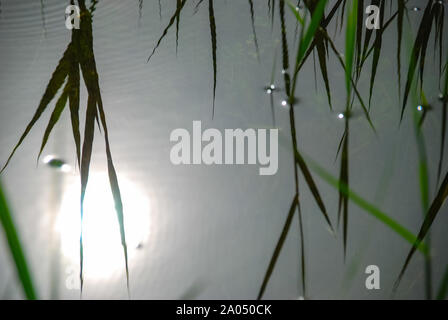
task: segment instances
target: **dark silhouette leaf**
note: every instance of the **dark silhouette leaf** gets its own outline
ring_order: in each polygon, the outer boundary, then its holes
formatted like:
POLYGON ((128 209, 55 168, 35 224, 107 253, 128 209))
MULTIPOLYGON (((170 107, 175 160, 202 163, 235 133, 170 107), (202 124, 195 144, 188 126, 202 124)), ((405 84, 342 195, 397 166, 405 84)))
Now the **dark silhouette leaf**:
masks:
POLYGON ((50 134, 55 124, 56 124, 60 117, 66 105, 68 97, 68 85, 66 85, 64 90, 59 99, 58 99, 54 109, 51 115, 50 119, 43 137, 41 147, 38 156, 38 161, 48 140, 50 134))
POLYGON ((149 61, 155 53, 161 42, 165 37, 172 26, 176 20, 176 19, 185 5, 185 4, 187 1, 188 0, 183 0, 181 6, 176 9, 176 11, 171 18, 168 25, 167 26, 164 30, 161 36, 157 42, 157 43, 147 60, 148 63, 149 61))
POLYGON ((298 196, 296 195, 293 200, 288 213, 285 223, 274 251, 267 269, 260 289, 258 295, 257 299, 260 300, 263 296, 268 283, 274 269, 276 263, 279 256, 289 230, 290 229, 292 220, 296 209, 298 205, 298 196))
POLYGON ((213 0, 209 0, 209 21, 211 37, 212 50, 213 70, 213 98, 212 115, 212 119, 214 118, 215 110, 215 98, 216 94, 217 74, 217 42, 215 17, 213 4, 213 0))
POLYGON ((430 229, 432 224, 437 216, 448 195, 448 173, 447 173, 440 187, 438 192, 429 209, 426 215, 417 237, 413 244, 413 245, 408 254, 404 264, 401 270, 397 280, 394 286, 394 292, 398 287, 400 282, 408 266, 410 261, 418 247, 423 241, 430 229))
POLYGON ((64 54, 58 65, 53 73, 51 78, 48 84, 44 94, 42 97, 38 107, 33 117, 27 126, 19 141, 14 148, 8 159, 3 167, 0 172, 0 174, 2 173, 9 163, 15 152, 21 144, 30 131, 34 125, 38 120, 56 94, 59 89, 63 84, 65 79, 67 76, 69 68, 69 57, 71 49, 71 45, 69 45, 64 54))
POLYGON ((253 32, 254 42, 256 50, 257 58, 259 62, 260 60, 260 55, 258 41, 255 27, 254 10, 253 0, 247 0, 249 1, 251 20, 252 30, 253 32))

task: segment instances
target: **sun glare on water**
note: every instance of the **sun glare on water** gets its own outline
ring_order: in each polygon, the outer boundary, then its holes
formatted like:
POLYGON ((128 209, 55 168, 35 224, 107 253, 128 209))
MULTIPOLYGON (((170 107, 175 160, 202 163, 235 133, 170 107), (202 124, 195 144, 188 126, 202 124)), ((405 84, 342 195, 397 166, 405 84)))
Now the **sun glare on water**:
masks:
MULTIPOLYGON (((84 205, 83 233, 84 253, 84 277, 98 279, 107 278, 116 272, 124 272, 125 268, 123 249, 121 241, 118 221, 107 173, 91 173, 89 178, 84 205)), ((149 200, 141 190, 128 180, 121 176, 119 178, 120 188, 124 210, 124 220, 129 264, 132 265, 132 261, 138 248, 142 246, 148 238, 150 228, 149 221, 150 205, 149 200)), ((80 185, 77 178, 75 182, 69 186, 64 194, 60 213, 57 224, 57 230, 60 234, 61 252, 71 263, 79 265, 80 253, 79 243, 80 235, 80 185)))

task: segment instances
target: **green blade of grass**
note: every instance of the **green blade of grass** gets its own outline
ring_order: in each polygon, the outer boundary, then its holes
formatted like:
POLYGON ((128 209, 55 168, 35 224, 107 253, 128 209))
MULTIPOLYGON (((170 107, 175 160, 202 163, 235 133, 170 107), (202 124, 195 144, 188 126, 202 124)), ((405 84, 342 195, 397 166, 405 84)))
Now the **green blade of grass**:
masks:
POLYGON ((109 140, 108 132, 105 115, 101 99, 101 96, 98 105, 100 116, 101 122, 104 132, 104 136, 106 147, 109 180, 112 193, 114 200, 117 217, 119 223, 121 242, 122 244, 125 262, 126 276, 128 292, 130 296, 129 275, 128 256, 126 240, 123 207, 119 185, 117 176, 112 157, 109 140))
POLYGON ((441 282, 440 285, 437 295, 437 300, 445 300, 447 296, 448 290, 448 266, 445 268, 445 272, 441 282))
POLYGON ((297 150, 296 155, 296 160, 307 183, 313 196, 325 219, 332 233, 334 232, 333 228, 323 201, 321 197, 318 189, 311 174, 305 161, 299 152, 297 150))
MULTIPOLYGON (((373 34, 373 30, 371 29, 367 29, 365 33, 363 48, 362 53, 363 60, 365 60, 365 59, 367 55, 367 51, 373 34)), ((371 3, 372 6, 380 7, 380 0, 372 0, 371 3)))
POLYGON ((356 32, 356 56, 355 54, 356 62, 355 61, 356 69, 356 79, 359 79, 361 68, 362 54, 361 50, 361 46, 363 31, 364 26, 363 25, 364 21, 363 16, 364 18, 364 0, 359 0, 358 10, 357 15, 357 22, 358 24, 356 32))
MULTIPOLYGON (((311 43, 324 15, 325 7, 328 0, 320 0, 316 6, 309 25, 300 43, 296 60, 296 71, 298 66, 304 57, 306 52, 308 49, 311 43)), ((294 72, 297 73, 298 71, 294 72)))
POLYGON ((380 29, 376 31, 376 35, 374 43, 374 47, 373 58, 371 73, 370 81, 369 96, 369 110, 370 110, 373 91, 377 70, 380 58, 381 51, 382 47, 382 37, 383 33, 382 29, 384 26, 384 15, 385 1, 382 1, 380 7, 380 29))
POLYGON ((348 141, 349 129, 348 120, 345 120, 345 129, 342 147, 342 153, 340 169, 339 188, 338 214, 338 225, 341 219, 341 214, 342 212, 343 230, 343 237, 344 257, 346 253, 346 247, 348 231, 348 197, 347 193, 343 191, 343 188, 349 186, 349 172, 348 165, 349 167, 348 146, 348 141))
POLYGON ((18 277, 21 283, 25 296, 29 300, 35 300, 37 297, 29 269, 15 225, 4 194, 1 183, 0 184, 0 221, 4 231, 10 252, 14 261, 18 277))
POLYGON ((255 47, 258 61, 260 62, 260 55, 258 42, 255 25, 254 11, 254 7, 253 0, 248 0, 249 2, 250 11, 251 21, 252 30, 253 34, 254 42, 255 47))
POLYGON ((72 131, 75 144, 78 167, 80 167, 81 149, 80 142, 79 119, 80 97, 79 98, 80 86, 80 81, 79 58, 78 60, 79 52, 79 33, 73 28, 72 35, 72 44, 73 42, 72 55, 70 61, 70 68, 68 78, 68 88, 69 104, 71 121, 72 127, 72 131))
POLYGON ((156 45, 153 49, 150 55, 147 60, 148 63, 152 57, 155 53, 160 44, 167 34, 169 30, 172 26, 176 20, 177 16, 180 15, 181 10, 183 9, 187 0, 183 0, 181 6, 177 8, 175 12, 171 18, 167 26, 164 30, 161 36, 158 40, 156 45))
POLYGON ((438 192, 429 209, 426 215, 417 237, 417 238, 413 243, 412 247, 409 252, 396 282, 394 286, 394 292, 398 287, 400 282, 408 266, 410 261, 418 247, 421 246, 425 237, 429 231, 431 226, 438 214, 446 199, 448 195, 448 173, 447 173, 440 187, 438 192))
MULTIPOLYGON (((371 120, 368 109, 367 108, 357 88, 355 81, 352 75, 351 79, 352 87, 359 101, 364 112, 366 118, 373 131, 376 133, 376 130, 371 120)), ((331 47, 344 70, 346 73, 346 67, 344 62, 341 57, 341 55, 336 48, 334 43, 331 39, 326 32, 322 32, 327 39, 331 47)))
MULTIPOLYGON (((83 216, 83 203, 85 191, 87 185, 94 130, 94 122, 98 120, 98 113, 104 133, 108 167, 109 181, 115 205, 115 209, 119 225, 121 241, 124 255, 128 294, 130 297, 128 258, 124 223, 123 208, 118 181, 112 158, 110 147, 105 115, 100 92, 98 74, 96 67, 93 49, 93 40, 91 19, 86 11, 84 5, 80 2, 81 11, 85 13, 86 18, 81 23, 81 30, 83 30, 80 37, 81 51, 81 68, 86 85, 89 93, 88 102, 88 111, 87 111, 83 150, 81 165, 81 216, 83 216), (83 151, 85 146, 86 152, 83 151)), ((80 249, 82 257, 82 244, 80 249)))
POLYGON ((397 63, 398 85, 398 94, 401 99, 401 47, 403 31, 403 21, 405 9, 406 9, 404 0, 398 0, 398 8, 397 13, 398 11, 397 20, 397 63))
POLYGON ((217 43, 216 26, 214 10, 213 4, 213 0, 209 0, 209 21, 211 40, 212 50, 213 78, 213 96, 212 115, 212 119, 214 118, 215 110, 215 99, 216 95, 217 77, 217 43))
MULTIPOLYGON (((414 128, 418 153, 418 170, 420 194, 421 198, 422 211, 424 218, 429 206, 429 181, 428 166, 425 142, 423 134, 421 130, 421 124, 425 116, 428 104, 422 90, 421 95, 425 111, 420 118, 420 112, 416 109, 414 109, 414 128)), ((430 300, 432 295, 432 276, 431 255, 429 251, 429 255, 425 257, 425 262, 424 266, 425 274, 425 291, 426 299, 430 300)), ((430 243, 430 236, 429 233, 426 240, 426 244, 429 250, 431 250, 430 243)), ((415 103, 417 103, 416 94, 416 87, 414 90, 414 97, 415 103)))
POLYGON ((176 54, 177 56, 178 49, 179 35, 180 19, 180 15, 182 4, 182 0, 177 0, 176 3, 176 54))
POLYGON ((429 34, 431 29, 432 13, 431 7, 432 1, 429 1, 426 8, 422 18, 414 45, 412 51, 408 69, 407 80, 406 82, 400 119, 402 120, 404 115, 410 91, 414 77, 419 57, 424 60, 424 56, 421 56, 422 46, 429 41, 429 34))
POLYGON ((346 106, 348 109, 351 93, 352 87, 351 78, 352 80, 353 61, 355 49, 355 38, 357 26, 357 1, 352 1, 352 7, 349 14, 347 18, 346 36, 345 47, 345 78, 347 94, 347 102, 346 106))
POLYGON ((81 159, 80 176, 81 174, 81 196, 80 200, 81 220, 80 248, 80 275, 81 293, 82 293, 84 281, 83 258, 83 230, 82 230, 84 214, 84 200, 89 176, 90 166, 92 151, 94 136, 95 123, 96 109, 96 102, 93 96, 89 95, 88 100, 86 116, 84 136, 81 159))
MULTIPOLYGON (((315 172, 318 176, 330 185, 337 189, 341 189, 348 197, 348 199, 366 212, 380 221, 405 240, 412 244, 417 240, 417 237, 411 232, 388 215, 366 200, 346 185, 342 184, 338 179, 333 176, 309 157, 304 156, 310 169, 315 172)), ((427 254, 428 250, 424 243, 420 243, 416 246, 418 250, 424 254, 427 254)))
POLYGON ((19 141, 15 146, 8 159, 3 167, 0 171, 0 175, 8 165, 14 154, 28 134, 34 125, 36 123, 58 91, 63 84, 68 73, 69 63, 69 55, 71 50, 71 46, 69 45, 54 72, 47 86, 44 94, 41 99, 37 109, 31 120, 28 124, 19 141))
POLYGON ((274 269, 276 263, 279 256, 287 235, 290 228, 293 217, 298 204, 298 196, 296 195, 293 200, 288 213, 287 218, 272 256, 266 272, 260 289, 257 298, 259 301, 263 297, 265 290, 274 269))
MULTIPOLYGON (((444 155, 445 140, 446 134, 447 111, 448 101, 448 70, 444 70, 445 74, 444 86, 442 92, 442 117, 441 140, 439 160, 437 175, 437 184, 438 186, 439 182, 441 174, 444 155)), ((447 64, 448 62, 448 56, 447 58, 447 64)))
POLYGON ((39 160, 40 157, 44 149, 49 137, 52 130, 59 119, 66 105, 68 97, 68 83, 64 88, 63 92, 60 97, 57 101, 54 109, 50 117, 50 119, 44 134, 41 145, 39 153, 37 159, 39 160))
POLYGON ((284 77, 285 89, 286 94, 289 98, 291 91, 291 82, 289 72, 289 52, 286 32, 285 15, 284 6, 285 2, 281 0, 279 3, 279 11, 281 30, 282 55, 282 65, 284 77))

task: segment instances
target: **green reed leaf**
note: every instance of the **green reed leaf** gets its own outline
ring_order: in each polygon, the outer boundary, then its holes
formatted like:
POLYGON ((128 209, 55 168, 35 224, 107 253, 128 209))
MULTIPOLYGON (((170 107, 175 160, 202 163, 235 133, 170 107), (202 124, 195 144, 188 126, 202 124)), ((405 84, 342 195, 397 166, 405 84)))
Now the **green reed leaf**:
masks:
MULTIPOLYGON (((439 159, 437 175, 437 184, 438 186, 439 182, 441 174, 444 155, 445 140, 446 136, 447 118, 448 95, 448 70, 445 70, 445 74, 444 85, 442 92, 442 118, 441 139, 440 152, 439 159)), ((448 61, 448 55, 447 57, 447 63, 448 61)))
POLYGON ((37 297, 34 287, 33 281, 31 276, 26 258, 23 251, 20 239, 18 234, 4 193, 0 182, 0 222, 4 230, 9 249, 15 264, 17 275, 21 283, 25 296, 29 300, 35 300, 37 297))
POLYGON ((80 274, 81 292, 82 294, 84 280, 83 259, 83 233, 82 229, 84 214, 84 202, 86 190, 88 182, 90 167, 91 158, 93 145, 95 124, 96 110, 96 102, 93 96, 89 95, 88 100, 87 108, 85 125, 84 138, 82 149, 81 162, 80 172, 81 180, 81 196, 80 200, 81 216, 81 224, 80 247, 80 274))
MULTIPOLYGON (((426 7, 422 18, 414 45, 412 51, 408 69, 407 79, 405 87, 404 96, 401 113, 401 121, 403 118, 405 109, 407 104, 408 98, 415 73, 417 65, 418 59, 425 59, 425 57, 422 53, 422 48, 427 46, 429 40, 429 36, 431 29, 433 15, 433 11, 431 9, 432 1, 428 1, 428 3, 426 7)), ((421 72, 424 65, 420 62, 420 70, 421 72)))
POLYGON ((415 252, 422 244, 425 237, 428 233, 433 223, 445 201, 448 195, 448 173, 447 173, 439 189, 437 194, 430 207, 426 215, 422 225, 416 239, 413 243, 412 247, 409 252, 396 282, 394 286, 394 291, 397 289, 404 274, 409 264, 409 263, 415 252))
POLYGON ((296 195, 293 200, 291 205, 283 228, 278 241, 275 248, 267 269, 260 289, 258 295, 257 299, 260 300, 263 296, 266 288, 275 266, 285 241, 290 228, 293 217, 296 209, 298 205, 298 196, 296 195))
POLYGON ((384 13, 385 1, 381 1, 380 10, 380 29, 376 31, 376 35, 374 43, 374 49, 372 66, 371 73, 370 81, 369 98, 369 109, 370 111, 371 102, 376 75, 380 57, 382 46, 382 37, 383 33, 382 29, 384 26, 384 13))
POLYGON ((252 30, 253 34, 257 57, 258 61, 260 61, 260 55, 258 42, 255 25, 254 10, 253 0, 247 0, 249 1, 251 20, 252 30))
POLYGON ((59 119, 66 105, 68 97, 68 85, 66 85, 60 97, 57 101, 54 109, 50 117, 50 119, 44 134, 44 136, 42 140, 41 147, 38 156, 38 161, 40 157, 47 142, 51 132, 55 125, 59 119))
POLYGON ((79 33, 73 28, 72 35, 72 44, 73 44, 70 61, 70 66, 68 78, 68 92, 70 112, 71 121, 72 127, 72 131, 75 144, 78 167, 80 167, 81 152, 79 124, 80 95, 79 97, 80 87, 80 81, 79 58, 78 60, 79 52, 79 33))
POLYGON ((180 15, 182 4, 182 0, 176 0, 176 37, 176 55, 178 51, 179 33, 180 19, 180 15))
POLYGON ((438 291, 436 299, 439 300, 444 300, 447 298, 448 288, 448 265, 445 269, 445 271, 438 291))
POLYGON ((54 97, 59 89, 63 85, 64 81, 67 76, 69 67, 69 55, 71 50, 71 46, 69 45, 60 61, 59 61, 58 65, 53 73, 39 104, 37 109, 33 117, 27 126, 25 130, 10 155, 8 159, 3 167, 0 171, 0 175, 4 171, 7 166, 12 158, 14 154, 30 131, 34 125, 46 109, 48 105, 54 97))
POLYGON ((299 152, 298 151, 294 154, 296 154, 296 161, 300 168, 303 175, 314 198, 324 217, 332 233, 334 232, 333 228, 323 201, 321 197, 318 189, 311 174, 305 161, 299 152))
POLYGON ((213 67, 213 98, 212 115, 212 119, 214 118, 215 110, 215 99, 216 95, 217 77, 217 43, 216 26, 214 10, 213 4, 213 0, 209 0, 209 21, 211 38, 213 67))
POLYGON ((397 22, 397 63, 398 85, 398 89, 399 87, 398 94, 400 98, 401 96, 401 46, 402 42, 404 14, 406 9, 404 0, 398 0, 398 8, 397 13, 398 11, 397 22))
MULTIPOLYGON (((315 172, 318 176, 330 185, 346 194, 349 200, 365 211, 367 213, 374 217, 388 227, 405 240, 412 244, 417 240, 417 237, 411 232, 388 215, 379 209, 373 204, 366 200, 346 185, 345 185, 338 179, 333 176, 310 157, 304 156, 310 169, 315 172)), ((427 254, 428 250, 425 244, 420 242, 416 247, 422 254, 427 254)))
POLYGON ((184 7, 187 0, 183 0, 181 6, 177 8, 175 12, 171 18, 167 26, 164 30, 161 36, 158 40, 156 45, 153 49, 150 55, 147 60, 148 63, 152 57, 153 56, 160 45, 160 44, 167 34, 169 30, 172 26, 176 20, 179 14, 180 16, 181 11, 184 7))

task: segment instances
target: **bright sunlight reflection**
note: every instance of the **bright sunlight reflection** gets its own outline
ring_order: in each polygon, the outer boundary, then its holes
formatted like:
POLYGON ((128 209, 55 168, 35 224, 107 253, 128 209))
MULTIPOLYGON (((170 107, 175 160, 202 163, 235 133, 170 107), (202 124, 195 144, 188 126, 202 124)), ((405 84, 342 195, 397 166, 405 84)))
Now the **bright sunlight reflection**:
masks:
MULTIPOLYGON (((84 252, 84 262, 85 278, 108 278, 115 272, 125 270, 124 260, 118 223, 107 173, 91 173, 86 191, 83 228, 84 252)), ((149 200, 142 191, 121 175, 119 180, 124 210, 124 219, 130 266, 137 249, 144 245, 149 235, 149 217, 150 205, 149 200)), ((69 259, 71 263, 79 264, 80 207, 80 183, 78 179, 67 188, 63 200, 57 226, 61 239, 61 249, 64 256, 69 259)))

